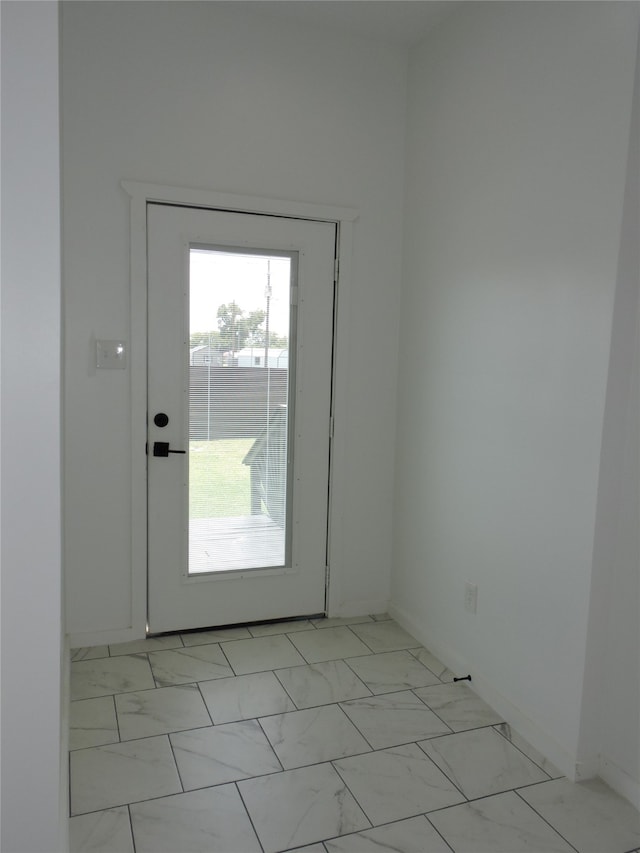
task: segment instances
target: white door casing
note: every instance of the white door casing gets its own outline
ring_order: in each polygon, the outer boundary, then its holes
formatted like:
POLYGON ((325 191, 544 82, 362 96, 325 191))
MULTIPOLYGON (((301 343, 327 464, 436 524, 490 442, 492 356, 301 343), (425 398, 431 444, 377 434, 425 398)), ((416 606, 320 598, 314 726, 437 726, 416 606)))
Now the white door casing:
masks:
POLYGON ((131 612, 129 626, 74 635, 73 642, 78 646, 106 643, 117 643, 143 638, 148 632, 147 523, 147 457, 145 451, 147 436, 147 205, 153 202, 214 209, 264 214, 338 223, 338 246, 339 276, 337 289, 333 373, 333 404, 334 428, 331 449, 329 532, 328 549, 329 556, 327 615, 340 615, 343 601, 345 532, 344 527, 344 497, 349 473, 345 416, 349 400, 349 321, 353 274, 353 247, 355 224, 360 212, 354 208, 215 191, 122 179, 121 186, 129 201, 130 265, 129 391, 131 418, 130 494, 131 516, 130 562, 131 566, 131 612))

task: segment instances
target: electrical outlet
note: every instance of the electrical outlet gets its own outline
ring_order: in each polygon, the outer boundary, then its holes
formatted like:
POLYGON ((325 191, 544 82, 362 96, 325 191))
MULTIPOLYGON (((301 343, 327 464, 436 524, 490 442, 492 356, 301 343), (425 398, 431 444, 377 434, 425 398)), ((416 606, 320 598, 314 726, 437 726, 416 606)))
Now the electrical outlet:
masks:
POLYGON ((477 610, 477 600, 478 586, 470 582, 466 582, 465 585, 464 606, 466 611, 475 614, 477 610))

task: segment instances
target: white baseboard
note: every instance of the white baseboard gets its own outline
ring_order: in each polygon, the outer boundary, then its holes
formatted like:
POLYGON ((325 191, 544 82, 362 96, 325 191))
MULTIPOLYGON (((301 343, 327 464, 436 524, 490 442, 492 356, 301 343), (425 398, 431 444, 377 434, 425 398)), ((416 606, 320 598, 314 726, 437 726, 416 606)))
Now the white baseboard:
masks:
POLYGON ((60 851, 69 851, 69 845, 69 761, 68 756, 70 721, 70 649, 68 638, 64 636, 62 646, 61 673, 61 705, 60 758, 59 805, 59 830, 58 847, 60 851))
POLYGON ((121 643, 137 640, 146 638, 145 631, 131 628, 104 631, 75 633, 68 635, 69 645, 71 649, 121 643))
POLYGON ((571 780, 576 782, 576 757, 561 746, 521 709, 514 705, 496 689, 492 683, 476 668, 471 668, 468 661, 455 650, 442 644, 428 629, 422 621, 417 620, 404 610, 391 603, 388 608, 391 616, 446 666, 457 675, 472 674, 473 680, 469 686, 502 717, 513 729, 571 780))
POLYGON ((596 756, 586 760, 576 761, 575 768, 575 772, 572 780, 576 782, 581 782, 589 780, 599 775, 600 769, 600 762, 598 756, 596 756))
MULTIPOLYGON (((145 630, 143 626, 139 629, 130 628, 91 632, 80 632, 69 634, 68 637, 70 648, 78 648, 121 643, 142 639, 146 636, 145 630)), ((386 612, 389 600, 375 599, 362 600, 350 601, 331 607, 328 613, 328 617, 341 617, 362 616, 386 612)))
POLYGON ((369 600, 358 600, 341 603, 330 608, 329 617, 356 617, 382 613, 386 612, 389 604, 388 600, 373 599, 369 600))
POLYGON ((626 799, 637 809, 640 810, 640 781, 630 776, 613 762, 601 756, 599 764, 598 773, 600 777, 607 785, 626 799))

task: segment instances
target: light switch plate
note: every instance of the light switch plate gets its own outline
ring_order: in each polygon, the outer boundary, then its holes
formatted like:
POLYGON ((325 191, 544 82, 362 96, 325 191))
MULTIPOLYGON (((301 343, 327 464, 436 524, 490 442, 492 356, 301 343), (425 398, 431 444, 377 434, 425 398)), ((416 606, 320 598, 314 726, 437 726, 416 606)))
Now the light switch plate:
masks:
POLYGON ((125 341, 113 340, 98 340, 96 343, 96 367, 100 369, 124 369, 127 365, 127 350, 125 341))

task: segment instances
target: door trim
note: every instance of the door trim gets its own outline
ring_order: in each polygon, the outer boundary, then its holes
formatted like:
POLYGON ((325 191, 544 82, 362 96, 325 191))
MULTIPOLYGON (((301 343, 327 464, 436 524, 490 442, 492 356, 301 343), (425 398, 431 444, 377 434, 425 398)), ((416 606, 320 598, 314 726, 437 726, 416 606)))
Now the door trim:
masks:
POLYGON ((332 416, 333 424, 329 488, 327 607, 329 616, 339 607, 344 547, 342 495, 346 494, 346 437, 343 427, 348 398, 348 377, 349 347, 348 326, 352 271, 353 229, 359 214, 357 209, 183 188, 124 180, 120 184, 130 199, 130 319, 129 342, 131 439, 131 628, 123 630, 113 642, 144 638, 147 628, 147 458, 143 451, 147 437, 147 204, 152 202, 239 212, 332 222, 337 225, 337 253, 339 272, 336 294, 334 325, 333 400, 332 416))

